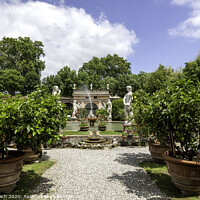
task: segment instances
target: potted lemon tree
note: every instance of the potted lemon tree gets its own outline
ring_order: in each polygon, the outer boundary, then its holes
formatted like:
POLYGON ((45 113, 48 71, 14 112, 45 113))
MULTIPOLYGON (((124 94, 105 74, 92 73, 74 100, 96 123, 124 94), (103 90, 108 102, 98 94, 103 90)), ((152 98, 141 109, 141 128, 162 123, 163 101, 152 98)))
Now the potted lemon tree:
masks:
POLYGON ((183 80, 178 81, 172 86, 168 88, 168 95, 163 92, 157 97, 161 100, 164 95, 164 102, 166 105, 166 109, 159 109, 162 116, 166 121, 166 125, 170 138, 171 147, 171 151, 166 151, 163 155, 168 168, 169 173, 171 176, 173 181, 178 188, 184 191, 191 193, 200 192, 200 164, 199 159, 200 137, 199 138, 200 130, 200 82, 195 83, 190 80, 183 80))
POLYGON ((33 92, 25 98, 9 97, 1 94, 0 103, 0 193, 9 193, 14 189, 19 178, 22 167, 23 157, 23 152, 19 151, 9 151, 8 147, 11 143, 15 144, 18 150, 24 149, 28 147, 32 149, 36 153, 41 153, 41 145, 46 142, 49 143, 55 142, 59 137, 59 130, 66 125, 66 114, 60 101, 59 96, 54 96, 46 92, 44 88, 40 88, 33 92))
POLYGON ((133 94, 137 97, 132 105, 133 106, 134 114, 134 120, 137 124, 137 132, 141 140, 147 141, 149 146, 149 150, 153 159, 157 162, 164 162, 164 160, 162 154, 164 152, 171 149, 170 144, 168 129, 166 125, 166 119, 161 116, 160 110, 161 108, 166 109, 166 106, 162 98, 163 98, 160 92, 161 91, 158 91, 152 95, 151 95, 147 93, 142 90, 140 90, 133 94), (159 98, 158 98, 158 94, 160 94, 161 101, 159 98))

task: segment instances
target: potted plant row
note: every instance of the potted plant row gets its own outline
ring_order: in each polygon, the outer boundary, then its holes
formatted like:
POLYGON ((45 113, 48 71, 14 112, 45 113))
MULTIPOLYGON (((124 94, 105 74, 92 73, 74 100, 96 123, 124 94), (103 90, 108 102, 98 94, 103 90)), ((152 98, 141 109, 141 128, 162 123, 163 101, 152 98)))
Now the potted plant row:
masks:
POLYGON ((191 193, 200 192, 200 166, 199 157, 200 139, 199 135, 200 125, 200 82, 195 83, 190 80, 181 79, 183 80, 178 80, 172 85, 163 90, 158 91, 148 98, 145 95, 146 101, 138 108, 142 110, 136 110, 142 114, 143 120, 136 114, 141 127, 149 131, 149 133, 153 133, 157 140, 166 139, 167 144, 170 144, 170 150, 164 152, 163 156, 168 168, 168 171, 171 176, 174 183, 180 190, 191 193), (152 128, 154 124, 155 129, 152 128), (163 133, 160 131, 163 130, 163 133))
MULTIPOLYGON (((167 128, 165 124, 165 119, 162 118, 159 111, 159 102, 157 98, 157 94, 155 94, 151 95, 142 90, 140 90, 134 93, 137 97, 134 101, 134 103, 132 104, 134 112, 134 119, 137 124, 137 127, 136 127, 138 135, 142 138, 147 138, 144 140, 147 140, 149 146, 149 150, 154 161, 159 162, 164 162, 164 160, 162 154, 166 151, 171 149, 170 145, 169 136, 167 128)), ((160 103, 164 105, 161 100, 160 103)))
POLYGON ((41 153, 41 145, 44 143, 51 143, 56 141, 59 137, 59 129, 64 127, 66 124, 66 117, 65 110, 59 99, 57 95, 55 96, 48 94, 44 88, 40 88, 33 92, 25 98, 11 97, 6 95, 0 94, 0 193, 9 193, 16 187, 16 183, 19 179, 23 161, 24 153, 16 150, 10 151, 8 147, 9 145, 14 144, 18 150, 22 150, 28 147, 32 149, 36 153, 41 153))

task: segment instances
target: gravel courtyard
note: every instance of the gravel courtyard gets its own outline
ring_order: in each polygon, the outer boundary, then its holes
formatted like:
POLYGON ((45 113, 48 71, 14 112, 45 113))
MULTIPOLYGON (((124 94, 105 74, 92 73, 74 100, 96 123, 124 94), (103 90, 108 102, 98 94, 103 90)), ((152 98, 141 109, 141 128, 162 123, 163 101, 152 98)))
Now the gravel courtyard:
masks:
MULTIPOLYGON (((44 173, 42 182, 35 191, 41 197, 52 199, 60 199, 94 200, 131 200, 144 199, 153 200, 160 199, 164 200, 167 199, 165 195, 159 191, 155 184, 150 179, 143 169, 137 165, 142 161, 150 159, 150 155, 147 147, 118 147, 110 150, 107 149, 103 150, 75 149, 68 148, 66 149, 56 149, 46 150, 46 155, 52 160, 57 160, 56 164, 44 173)), ((32 199, 36 198, 32 195, 32 199)))

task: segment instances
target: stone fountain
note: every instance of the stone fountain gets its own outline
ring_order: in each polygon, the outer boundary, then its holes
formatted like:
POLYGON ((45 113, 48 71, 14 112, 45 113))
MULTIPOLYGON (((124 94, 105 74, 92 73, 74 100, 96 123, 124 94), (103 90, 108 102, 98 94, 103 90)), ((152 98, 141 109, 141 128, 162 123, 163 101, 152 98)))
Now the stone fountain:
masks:
POLYGON ((91 109, 90 112, 88 116, 88 121, 90 122, 90 126, 94 126, 94 124, 97 119, 97 118, 93 113, 91 109))
POLYGON ((107 140, 106 139, 102 139, 100 136, 99 131, 90 131, 90 137, 89 135, 88 139, 83 140, 80 144, 84 148, 100 149, 103 149, 107 147, 108 148, 112 148, 112 144, 107 140))

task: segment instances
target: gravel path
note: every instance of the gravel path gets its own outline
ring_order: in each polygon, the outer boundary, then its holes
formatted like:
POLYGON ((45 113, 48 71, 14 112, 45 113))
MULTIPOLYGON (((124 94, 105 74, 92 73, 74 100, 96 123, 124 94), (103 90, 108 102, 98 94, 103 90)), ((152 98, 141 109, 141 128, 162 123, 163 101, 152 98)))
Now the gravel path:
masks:
MULTIPOLYGON (((47 154, 51 160, 57 160, 56 164, 43 174, 43 181, 35 191, 40 197, 52 199, 81 200, 133 200, 142 199, 154 200, 158 199, 167 200, 165 194, 161 193, 156 186, 150 179, 143 169, 137 165, 142 161, 150 159, 149 151, 147 147, 118 147, 110 150, 107 149, 103 150, 75 149, 56 149, 46 150, 47 154)), ((33 195, 31 199, 35 199, 33 195)))

